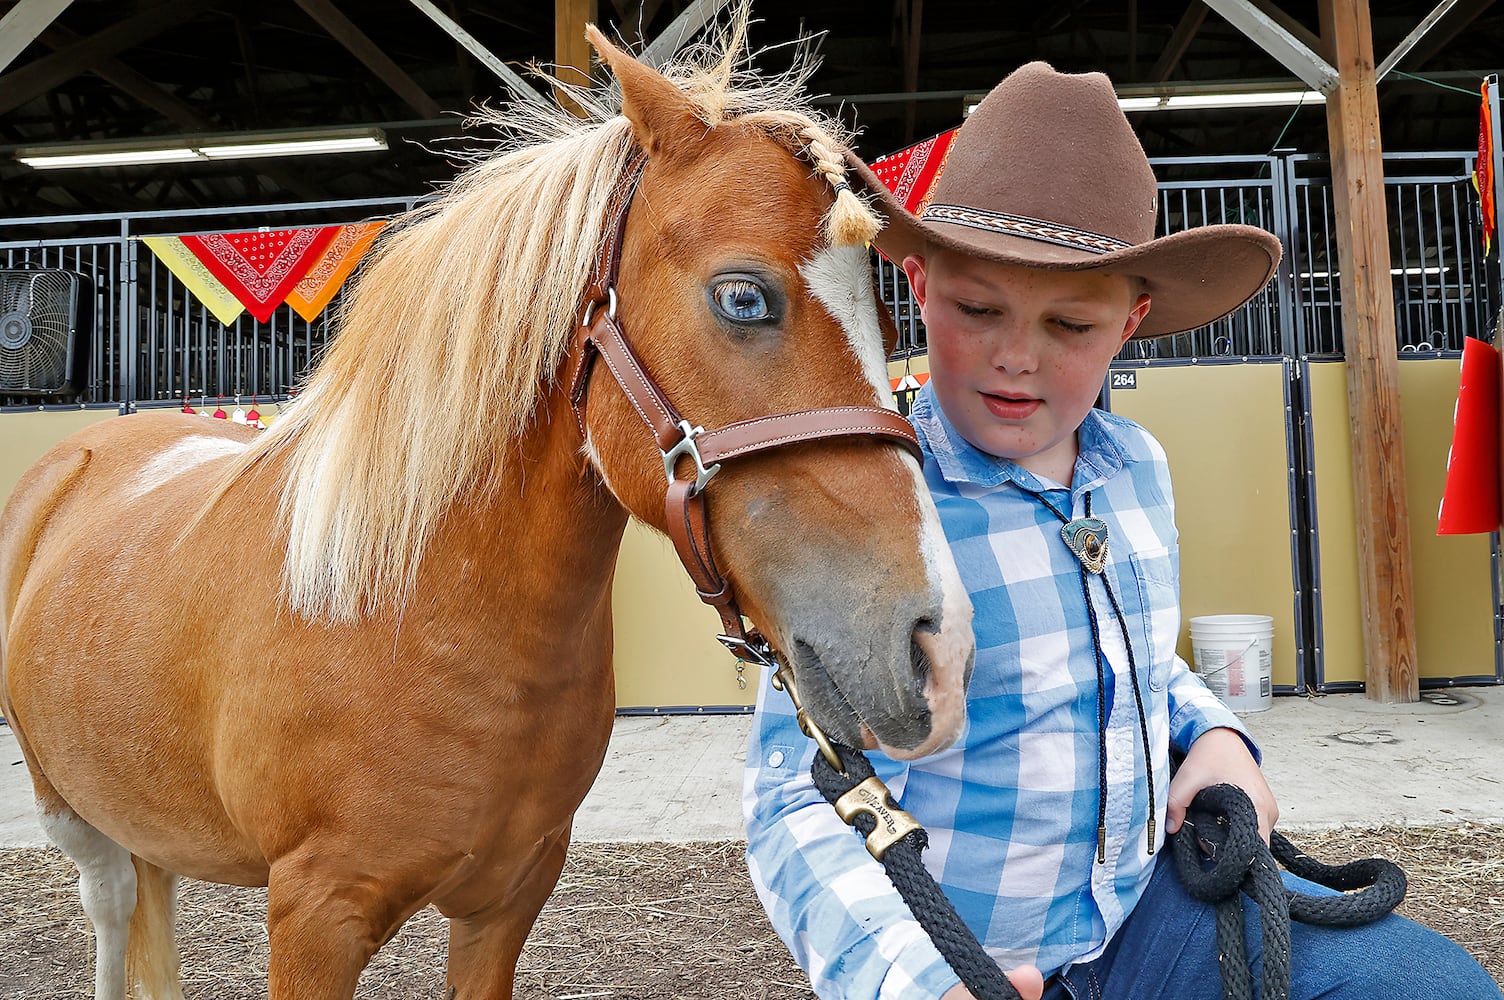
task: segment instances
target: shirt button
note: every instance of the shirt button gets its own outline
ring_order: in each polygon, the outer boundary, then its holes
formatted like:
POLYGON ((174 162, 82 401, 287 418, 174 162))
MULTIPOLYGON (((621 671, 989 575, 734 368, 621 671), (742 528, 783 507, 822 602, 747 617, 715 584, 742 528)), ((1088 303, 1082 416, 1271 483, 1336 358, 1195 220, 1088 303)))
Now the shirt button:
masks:
POLYGON ((780 750, 775 750, 770 755, 768 759, 768 765, 771 767, 780 767, 783 763, 785 759, 784 753, 780 750))

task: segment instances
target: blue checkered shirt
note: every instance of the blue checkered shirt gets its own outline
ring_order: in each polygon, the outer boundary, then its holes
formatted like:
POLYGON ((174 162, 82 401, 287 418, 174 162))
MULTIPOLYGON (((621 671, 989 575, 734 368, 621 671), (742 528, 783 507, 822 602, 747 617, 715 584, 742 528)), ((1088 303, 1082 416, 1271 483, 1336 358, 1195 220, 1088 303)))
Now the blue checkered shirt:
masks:
MULTIPOLYGON (((1085 494, 1110 530, 1106 574, 1126 619, 1147 714, 1156 794, 1156 852, 1163 843, 1170 744, 1184 750, 1208 728, 1233 727, 1253 746, 1245 729, 1175 654, 1179 628, 1177 537, 1166 454, 1148 431, 1121 417, 1094 409, 1078 430, 1079 454, 1070 490, 973 448, 945 418, 926 386, 910 414, 926 453, 923 469, 964 584, 975 606, 976 664, 968 692, 968 722, 955 747, 907 765, 873 752, 870 759, 895 796, 928 830, 927 866, 961 916, 1003 968, 1034 964, 1046 975, 1097 957, 1137 903, 1157 860, 1146 851, 1149 808, 1147 772, 1123 635, 1100 578, 1089 581, 1106 665, 1106 862, 1098 863, 1098 679, 1078 560, 1061 537, 1061 523, 1041 498, 1069 517, 1083 517, 1085 494)), ((958 982, 853 830, 842 823, 809 780, 813 744, 799 732, 788 697, 772 688, 764 675, 749 745, 743 797, 750 874, 772 922, 822 998, 937 998, 958 982)))

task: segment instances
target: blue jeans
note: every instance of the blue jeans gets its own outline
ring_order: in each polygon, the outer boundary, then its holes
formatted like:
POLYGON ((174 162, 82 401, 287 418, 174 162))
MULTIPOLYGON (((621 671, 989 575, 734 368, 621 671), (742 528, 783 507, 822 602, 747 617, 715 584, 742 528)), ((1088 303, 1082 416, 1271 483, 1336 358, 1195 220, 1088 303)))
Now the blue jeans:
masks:
MULTIPOLYGON (((1391 914, 1372 924, 1354 929, 1334 929, 1292 922, 1291 1000, 1500 1000, 1500 988, 1471 956, 1450 940, 1410 920, 1391 914)), ((1070 969, 1047 987, 1043 1000, 1222 1000, 1222 988, 1218 967, 1214 910, 1187 895, 1174 871, 1173 860, 1164 852, 1143 898, 1099 959, 1070 969)), ((1262 945, 1256 907, 1244 896, 1246 941, 1256 984, 1260 984, 1262 945)), ((1283 873, 1287 886, 1301 893, 1331 895, 1332 891, 1283 873)))

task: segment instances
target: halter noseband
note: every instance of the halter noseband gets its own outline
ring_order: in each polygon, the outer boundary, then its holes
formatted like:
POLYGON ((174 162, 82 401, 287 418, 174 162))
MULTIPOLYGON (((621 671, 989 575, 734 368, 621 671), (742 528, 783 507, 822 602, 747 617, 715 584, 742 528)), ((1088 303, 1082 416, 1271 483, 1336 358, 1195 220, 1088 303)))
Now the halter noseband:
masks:
POLYGON ((615 289, 626 219, 641 170, 629 168, 629 179, 621 192, 574 339, 569 380, 570 401, 583 437, 589 378, 597 356, 603 362, 643 422, 651 429, 662 456, 667 483, 665 505, 668 533, 702 600, 717 610, 726 633, 717 637, 740 659, 778 669, 764 636, 746 628, 731 584, 717 566, 711 550, 705 488, 726 461, 793 444, 837 437, 867 437, 901 444, 923 462, 917 438, 910 424, 895 411, 871 406, 841 406, 774 414, 736 422, 708 431, 683 418, 645 368, 622 331, 616 315, 618 297, 615 289), (694 478, 677 479, 677 462, 687 456, 694 464, 694 478))

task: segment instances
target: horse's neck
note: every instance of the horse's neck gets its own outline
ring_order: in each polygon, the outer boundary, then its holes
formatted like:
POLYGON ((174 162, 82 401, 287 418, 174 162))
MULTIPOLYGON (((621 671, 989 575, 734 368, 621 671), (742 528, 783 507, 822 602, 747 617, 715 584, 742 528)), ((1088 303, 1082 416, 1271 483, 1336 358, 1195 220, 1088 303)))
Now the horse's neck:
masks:
POLYGON ((464 580, 449 581, 470 591, 466 598, 488 604, 527 601, 540 618, 575 615, 595 606, 609 588, 627 514, 582 458, 580 436, 564 393, 556 390, 544 403, 532 428, 507 456, 502 474, 484 490, 457 504, 424 560, 433 568, 474 567, 464 580))

